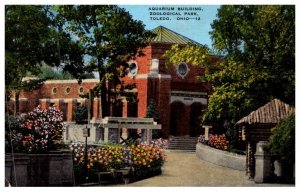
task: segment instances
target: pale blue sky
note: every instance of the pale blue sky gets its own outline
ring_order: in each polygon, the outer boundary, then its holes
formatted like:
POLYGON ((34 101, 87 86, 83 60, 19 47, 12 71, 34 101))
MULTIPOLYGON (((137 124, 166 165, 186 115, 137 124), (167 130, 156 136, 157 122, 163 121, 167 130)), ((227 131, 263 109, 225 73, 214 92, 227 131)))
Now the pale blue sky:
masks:
MULTIPOLYGON (((121 7, 126 9, 132 15, 134 19, 141 20, 145 25, 147 30, 151 30, 161 25, 170 29, 202 44, 207 44, 211 49, 212 45, 211 40, 209 35, 209 31, 211 31, 211 24, 216 17, 217 9, 221 6, 217 5, 172 5, 118 5, 121 7), (150 20, 149 7, 173 7, 176 11, 178 7, 197 7, 197 8, 201 7, 203 11, 197 11, 197 13, 200 18, 200 20, 191 19, 187 20, 177 20, 177 16, 170 16, 170 20, 150 20)), ((180 11, 181 15, 180 17, 183 17, 184 11, 180 11)), ((154 11, 157 12, 165 12, 163 11, 154 11)), ((161 16, 155 16, 158 17, 163 17, 161 16)))

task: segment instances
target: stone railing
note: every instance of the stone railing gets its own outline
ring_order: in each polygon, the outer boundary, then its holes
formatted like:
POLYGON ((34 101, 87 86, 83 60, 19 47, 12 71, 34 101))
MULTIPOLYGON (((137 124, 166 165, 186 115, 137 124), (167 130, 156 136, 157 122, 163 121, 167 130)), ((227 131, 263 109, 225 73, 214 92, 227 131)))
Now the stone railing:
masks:
POLYGON ((12 157, 12 154, 5 154, 5 177, 7 182, 12 186, 16 186, 20 187, 27 186, 73 186, 74 182, 73 171, 73 163, 72 152, 68 150, 62 150, 58 151, 53 151, 47 154, 33 154, 15 153, 12 157))
POLYGON ((214 164, 226 167, 231 168, 236 170, 245 171, 246 163, 246 156, 220 150, 216 149, 200 143, 199 142, 196 146, 196 153, 197 157, 201 159, 209 162, 214 164))
POLYGON ((120 143, 121 141, 120 136, 125 140, 128 136, 128 129, 135 130, 138 132, 138 129, 142 135, 142 140, 150 143, 152 139, 152 130, 156 129, 161 129, 161 125, 156 122, 151 118, 121 117, 106 117, 101 120, 91 120, 90 124, 79 125, 71 122, 66 122, 66 129, 64 130, 63 137, 64 143, 77 142, 85 142, 85 138, 83 135, 83 128, 88 127, 90 128, 90 134, 86 141, 90 144, 113 143, 120 143))

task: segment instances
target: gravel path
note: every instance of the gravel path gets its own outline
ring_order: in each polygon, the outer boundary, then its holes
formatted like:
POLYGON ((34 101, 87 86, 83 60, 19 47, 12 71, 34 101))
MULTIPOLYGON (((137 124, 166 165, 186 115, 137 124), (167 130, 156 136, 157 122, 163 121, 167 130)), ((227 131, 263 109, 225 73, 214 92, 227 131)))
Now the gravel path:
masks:
POLYGON ((258 186, 289 186, 291 185, 268 184, 257 184, 253 181, 248 180, 247 176, 245 175, 245 171, 240 171, 220 166, 215 165, 204 161, 197 158, 195 153, 179 152, 167 152, 167 160, 163 166, 162 175, 150 178, 133 183, 121 186, 136 187, 172 187, 176 186, 189 187, 213 187, 211 186, 220 187, 235 187, 258 186))

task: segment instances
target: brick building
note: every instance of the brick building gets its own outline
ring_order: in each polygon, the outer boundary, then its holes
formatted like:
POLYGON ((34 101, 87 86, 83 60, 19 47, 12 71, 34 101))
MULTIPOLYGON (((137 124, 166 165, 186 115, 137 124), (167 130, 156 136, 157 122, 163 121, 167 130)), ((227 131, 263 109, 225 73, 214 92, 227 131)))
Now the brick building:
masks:
MULTIPOLYGON (((197 76, 203 75, 204 69, 198 66, 193 66, 184 62, 179 63, 174 67, 165 67, 165 62, 162 56, 166 50, 170 48, 174 44, 185 44, 189 43, 196 44, 200 44, 192 40, 164 27, 160 26, 153 30, 157 35, 143 51, 145 55, 129 61, 129 75, 122 79, 122 83, 135 85, 135 87, 125 91, 135 94, 135 100, 129 100, 125 97, 119 97, 119 102, 112 101, 110 105, 110 116, 137 117, 145 117, 150 101, 154 101, 158 109, 159 121, 162 125, 162 130, 165 136, 173 135, 176 136, 182 136, 186 135, 193 136, 199 134, 200 125, 199 120, 203 110, 207 105, 208 95, 211 90, 210 85, 201 83, 197 80, 197 76)), ((47 81, 42 85, 40 89, 29 92, 22 92, 20 96, 20 111, 23 112, 30 110, 40 104, 43 109, 54 104, 63 111, 65 121, 74 121, 73 110, 78 104, 88 104, 88 99, 80 98, 80 94, 86 93, 95 85, 100 81, 96 79, 86 79, 79 85, 76 80, 55 80, 47 81)), ((100 110, 99 98, 94 98, 92 106, 92 117, 97 119, 101 117, 100 110)))

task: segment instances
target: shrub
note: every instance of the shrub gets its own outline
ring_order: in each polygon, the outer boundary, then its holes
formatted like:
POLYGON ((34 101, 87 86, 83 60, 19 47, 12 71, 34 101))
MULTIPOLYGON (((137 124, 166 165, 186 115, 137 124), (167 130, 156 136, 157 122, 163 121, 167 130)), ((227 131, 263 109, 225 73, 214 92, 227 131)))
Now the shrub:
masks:
MULTIPOLYGON (((159 115, 157 106, 155 102, 151 99, 148 106, 147 105, 146 118, 153 118, 154 121, 159 122, 159 115)), ((152 130, 152 137, 153 139, 157 139, 161 137, 162 137, 162 133, 161 130, 152 130)))
POLYGON ((86 106, 84 105, 81 105, 77 106, 74 110, 74 117, 76 124, 85 124, 87 123, 88 115, 88 110, 86 106))
POLYGON ((267 150, 276 155, 280 156, 281 159, 288 162, 290 164, 294 163, 295 159, 295 114, 292 114, 292 115, 284 119, 275 127, 271 130, 271 136, 270 136, 268 145, 266 147, 267 150))
POLYGON ((33 153, 45 153, 51 150, 56 149, 57 142, 62 139, 63 127, 64 129, 63 121, 63 117, 62 113, 53 106, 46 109, 42 111, 39 105, 33 111, 26 114, 21 115, 18 119, 20 123, 19 127, 14 129, 11 136, 11 140, 16 142, 14 144, 15 149, 14 150, 18 152, 33 153))
POLYGON ((11 152, 13 147, 14 151, 20 151, 19 148, 19 144, 22 139, 22 135, 23 134, 15 132, 20 128, 20 120, 15 117, 6 113, 5 116, 5 151, 7 152, 11 152))

